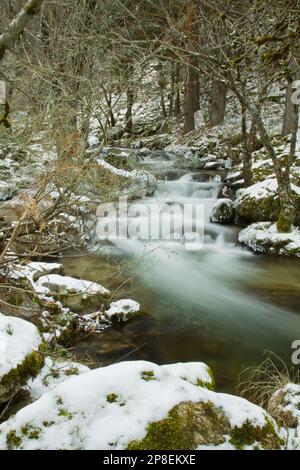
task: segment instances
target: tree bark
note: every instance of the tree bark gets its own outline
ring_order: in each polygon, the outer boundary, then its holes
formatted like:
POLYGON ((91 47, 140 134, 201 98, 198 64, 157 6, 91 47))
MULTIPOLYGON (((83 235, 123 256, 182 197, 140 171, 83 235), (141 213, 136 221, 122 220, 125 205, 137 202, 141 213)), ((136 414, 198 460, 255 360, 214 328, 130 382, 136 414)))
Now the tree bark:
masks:
MULTIPOLYGON (((290 135, 293 131, 295 119, 296 118, 295 114, 298 114, 295 109, 294 105, 292 101, 293 87, 293 80, 289 78, 286 94, 285 107, 283 121, 282 132, 282 136, 290 135)), ((298 120, 298 115, 297 118, 298 120)))
POLYGON ((32 18, 34 16, 38 14, 42 5, 45 0, 28 0, 20 11, 17 15, 11 22, 6 30, 0 36, 0 62, 3 58, 6 50, 13 47, 14 43, 18 40, 20 36, 27 24, 32 18))
MULTIPOLYGON (((184 133, 192 132, 195 128, 195 112, 199 110, 199 83, 198 60, 193 53, 187 59, 187 66, 185 86, 184 97, 184 133)), ((189 50, 193 51, 197 40, 197 28, 195 14, 195 6, 194 1, 188 1, 187 10, 187 28, 188 46, 189 50)))
POLYGON ((249 137, 247 131, 247 111, 244 105, 242 105, 242 124, 243 146, 243 174, 245 186, 246 188, 251 186, 253 183, 252 160, 252 154, 249 145, 249 137))
POLYGON ((227 95, 227 86, 223 81, 214 80, 212 85, 212 89, 210 101, 209 120, 209 125, 212 127, 223 124, 225 116, 226 109, 227 95))

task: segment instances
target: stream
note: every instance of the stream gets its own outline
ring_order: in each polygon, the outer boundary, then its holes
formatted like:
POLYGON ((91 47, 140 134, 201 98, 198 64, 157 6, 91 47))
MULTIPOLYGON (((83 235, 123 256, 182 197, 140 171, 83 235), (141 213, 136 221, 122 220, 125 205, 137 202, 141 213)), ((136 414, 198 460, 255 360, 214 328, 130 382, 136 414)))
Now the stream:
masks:
POLYGON ((101 283, 117 293, 117 298, 132 298, 140 303, 146 315, 136 320, 75 340, 73 353, 79 359, 91 357, 96 366, 108 365, 120 360, 148 360, 161 364, 178 362, 199 361, 207 363, 213 369, 218 391, 233 392, 241 371, 250 366, 257 365, 264 360, 263 352, 269 349, 291 365, 292 342, 300 337, 300 279, 299 260, 266 257, 255 254, 237 244, 238 227, 210 223, 210 213, 222 186, 223 171, 180 171, 173 167, 174 159, 161 153, 152 157, 145 157, 141 165, 152 172, 159 180, 155 194, 140 201, 144 205, 135 218, 142 228, 141 232, 150 225, 157 228, 159 211, 163 221, 174 208, 175 221, 172 230, 173 236, 181 231, 180 220, 175 209, 186 204, 200 204, 203 208, 202 224, 191 218, 190 226, 199 230, 199 236, 193 245, 188 238, 156 240, 134 239, 113 240, 95 253, 91 246, 91 254, 78 258, 66 257, 63 262, 66 275, 77 276, 101 283))

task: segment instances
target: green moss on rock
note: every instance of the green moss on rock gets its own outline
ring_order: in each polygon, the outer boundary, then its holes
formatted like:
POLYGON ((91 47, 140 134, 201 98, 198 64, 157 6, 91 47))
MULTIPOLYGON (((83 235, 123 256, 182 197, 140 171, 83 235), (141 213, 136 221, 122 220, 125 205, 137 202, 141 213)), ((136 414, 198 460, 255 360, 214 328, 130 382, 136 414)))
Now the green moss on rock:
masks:
POLYGON ((24 361, 5 375, 0 379, 0 392, 1 402, 7 401, 17 393, 20 389, 23 386, 27 383, 30 378, 36 377, 39 372, 44 364, 44 358, 42 354, 38 351, 34 351, 25 357, 24 361))

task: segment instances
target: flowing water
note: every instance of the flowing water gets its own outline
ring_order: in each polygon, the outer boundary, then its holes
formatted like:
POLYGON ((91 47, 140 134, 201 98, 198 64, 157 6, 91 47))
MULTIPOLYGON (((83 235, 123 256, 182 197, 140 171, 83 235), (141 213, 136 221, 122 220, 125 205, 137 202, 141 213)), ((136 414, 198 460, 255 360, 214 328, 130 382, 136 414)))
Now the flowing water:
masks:
POLYGON ((161 363, 192 361, 202 361, 208 363, 214 371, 219 390, 232 391, 240 373, 246 367, 262 362, 264 350, 272 350, 289 364, 291 360, 291 344, 296 339, 300 339, 300 317, 299 313, 300 287, 299 261, 258 256, 237 245, 238 227, 210 223, 210 213, 221 189, 221 173, 200 171, 191 173, 178 171, 170 166, 170 158, 157 167, 151 159, 143 163, 160 178, 154 197, 144 199, 130 217, 139 228, 140 239, 111 240, 111 244, 84 258, 66 258, 64 262, 66 274, 77 275, 100 282, 115 291, 118 297, 131 297, 140 302, 147 315, 139 319, 84 338, 78 338, 75 344, 75 354, 80 358, 86 353, 99 365, 107 365, 124 358, 132 360, 143 359, 161 363), (198 221, 193 213, 187 221, 188 232, 194 231, 194 239, 182 233, 180 210, 186 204, 198 205, 204 209, 198 221), (160 225, 167 228, 165 235, 172 234, 171 238, 146 240, 143 234, 151 226, 156 234, 160 225), (173 223, 168 226, 171 213, 173 223))

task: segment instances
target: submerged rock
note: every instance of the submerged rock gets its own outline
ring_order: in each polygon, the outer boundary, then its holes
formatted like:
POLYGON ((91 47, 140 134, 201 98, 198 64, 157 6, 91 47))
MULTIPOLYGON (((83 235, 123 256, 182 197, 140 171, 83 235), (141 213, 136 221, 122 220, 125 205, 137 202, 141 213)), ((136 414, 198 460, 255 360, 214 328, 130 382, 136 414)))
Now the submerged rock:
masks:
POLYGON ((231 199, 223 198, 218 200, 217 200, 212 210, 211 215, 211 221, 215 223, 230 224, 234 223, 235 215, 235 210, 233 201, 231 199))
POLYGON ((0 313, 0 404, 11 399, 31 377, 35 377, 42 367, 44 362, 43 357, 39 351, 42 345, 42 338, 36 327, 32 324, 19 318, 9 317, 5 316, 0 313))
POLYGON ((281 442, 275 421, 262 409, 241 398, 213 392, 202 386, 197 386, 194 382, 204 383, 209 376, 203 364, 187 364, 185 373, 183 365, 159 366, 150 362, 138 361, 121 363, 87 372, 76 377, 72 377, 57 386, 38 400, 21 410, 14 416, 0 426, 0 448, 5 449, 41 449, 115 450, 130 449, 191 450, 204 445, 229 445, 234 448, 252 448, 275 449, 280 448, 281 442))

